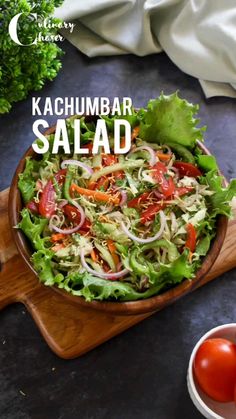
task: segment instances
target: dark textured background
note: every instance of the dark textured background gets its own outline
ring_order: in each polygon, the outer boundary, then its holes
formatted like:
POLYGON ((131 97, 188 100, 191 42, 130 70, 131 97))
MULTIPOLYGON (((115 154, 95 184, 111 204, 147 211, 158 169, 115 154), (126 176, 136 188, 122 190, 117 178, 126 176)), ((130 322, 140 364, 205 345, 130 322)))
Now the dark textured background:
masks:
MULTIPOLYGON (((194 407, 188 395, 186 385, 186 371, 192 349, 197 340, 209 329, 217 325, 235 321, 236 270, 220 277, 212 283, 184 298, 172 306, 155 315, 82 357, 75 360, 67 361, 57 358, 47 347, 32 320, 20 304, 9 307, 0 313, 0 419, 7 419, 157 419, 198 419, 202 417, 194 407)), ((64 47, 66 53, 63 59, 63 68, 55 81, 48 84, 41 92, 34 94, 42 97, 73 96, 131 96, 135 106, 144 106, 149 98, 157 96, 162 89, 167 94, 179 89, 182 97, 201 105, 200 112, 203 123, 208 125, 206 136, 206 144, 217 157, 224 174, 229 178, 236 176, 236 100, 225 98, 205 99, 197 80, 183 73, 174 66, 165 54, 154 55, 143 58, 131 56, 89 59, 65 42, 64 47)), ((1 154, 0 177, 0 190, 9 186, 15 168, 20 157, 33 140, 31 110, 31 98, 15 105, 11 113, 0 118, 0 150, 1 154)), ((53 122, 56 118, 50 117, 48 121, 53 122)))

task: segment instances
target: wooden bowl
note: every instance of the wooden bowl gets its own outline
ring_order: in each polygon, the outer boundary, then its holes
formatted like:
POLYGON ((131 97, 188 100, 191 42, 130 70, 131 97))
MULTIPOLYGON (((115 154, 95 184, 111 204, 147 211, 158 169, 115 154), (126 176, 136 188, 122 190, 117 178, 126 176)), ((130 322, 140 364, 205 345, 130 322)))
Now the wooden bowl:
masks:
MULTIPOLYGON (((55 286, 51 287, 52 291, 59 293, 73 303, 118 315, 129 315, 140 314, 157 311, 170 304, 189 292, 195 289, 198 283, 210 269, 214 263, 221 249, 226 233, 228 221, 226 216, 219 216, 217 222, 217 231, 216 236, 212 242, 209 252, 203 260, 201 267, 196 273, 196 276, 191 280, 184 280, 182 283, 159 295, 148 298, 149 299, 127 302, 102 302, 96 301, 88 302, 82 297, 75 296, 55 286)), ((10 189, 9 200, 9 218, 14 240, 20 254, 36 276, 37 274, 31 262, 32 248, 28 240, 22 231, 17 229, 13 228, 20 220, 20 212, 23 206, 22 198, 17 186, 18 182, 18 175, 24 170, 26 157, 31 156, 34 158, 39 158, 39 155, 35 153, 31 146, 20 161, 13 178, 10 189)), ((45 132, 48 134, 53 133, 56 127, 51 127, 45 132)), ((205 154, 211 154, 204 146, 200 145, 205 154)))

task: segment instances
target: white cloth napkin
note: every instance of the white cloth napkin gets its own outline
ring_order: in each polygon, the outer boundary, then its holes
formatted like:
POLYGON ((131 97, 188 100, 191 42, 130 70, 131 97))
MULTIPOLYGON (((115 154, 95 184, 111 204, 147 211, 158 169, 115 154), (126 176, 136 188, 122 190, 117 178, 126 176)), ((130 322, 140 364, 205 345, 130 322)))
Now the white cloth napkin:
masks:
POLYGON ((66 21, 72 21, 77 24, 72 34, 67 30, 62 31, 63 35, 74 45, 89 57, 101 55, 113 55, 131 53, 142 56, 164 50, 174 63, 183 71, 199 79, 206 97, 217 96, 223 96, 236 97, 236 0, 95 0, 65 0, 61 7, 56 10, 56 16, 66 21))

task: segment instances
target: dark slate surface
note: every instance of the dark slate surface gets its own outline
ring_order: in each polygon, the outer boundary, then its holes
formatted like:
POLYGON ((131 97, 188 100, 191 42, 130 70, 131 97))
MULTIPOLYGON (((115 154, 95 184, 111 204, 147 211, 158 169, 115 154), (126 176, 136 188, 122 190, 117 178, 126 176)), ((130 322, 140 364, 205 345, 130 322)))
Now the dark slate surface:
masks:
MULTIPOLYGON (((195 343, 207 330, 217 325, 235 321, 236 315, 235 303, 236 283, 236 271, 223 275, 212 283, 184 298, 172 306, 155 315, 79 359, 68 361, 57 358, 46 345, 29 315, 25 311, 23 306, 18 304, 7 308, 0 313, 0 419, 6 419, 153 419, 198 419, 202 417, 194 407, 188 395, 186 385, 186 372, 190 354, 195 343)), ((236 117, 236 101, 226 98, 217 98, 206 100, 197 81, 176 68, 164 54, 142 58, 132 56, 89 59, 65 42, 66 54, 63 59, 63 68, 55 81, 49 84, 37 95, 54 97, 61 96, 131 96, 135 106, 143 106, 150 97, 155 97, 162 89, 167 94, 179 89, 183 97, 201 105, 200 115, 208 128, 206 136, 206 144, 217 157, 224 174, 229 178, 236 176, 236 117)), ((14 170, 21 155, 33 140, 31 110, 31 98, 15 105, 11 113, 0 118, 0 150, 1 154, 0 177, 0 190, 9 186, 14 170)), ((56 118, 50 117, 48 121, 53 122, 56 118)))

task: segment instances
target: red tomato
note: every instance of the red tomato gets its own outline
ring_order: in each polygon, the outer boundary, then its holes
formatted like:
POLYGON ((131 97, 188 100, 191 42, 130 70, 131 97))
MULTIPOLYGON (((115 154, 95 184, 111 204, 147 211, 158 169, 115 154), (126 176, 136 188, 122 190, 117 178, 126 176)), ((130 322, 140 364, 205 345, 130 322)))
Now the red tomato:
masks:
POLYGON ((26 205, 26 209, 27 207, 33 215, 34 213, 36 216, 39 212, 39 204, 32 200, 33 201, 29 201, 26 205))
POLYGON ((167 172, 167 168, 162 162, 158 162, 153 166, 152 167, 152 175, 154 179, 158 182, 160 190, 163 194, 167 197, 171 196, 174 192, 175 190, 175 186, 172 178, 171 177, 167 179, 166 176, 167 172))
POLYGON ((55 200, 55 192, 52 180, 49 180, 45 186, 40 197, 39 206, 39 212, 41 216, 48 218, 50 218, 55 212, 56 205, 55 200))
POLYGON ((67 169, 62 169, 58 171, 55 175, 56 176, 54 176, 58 184, 60 185, 64 184, 67 171, 67 169))
POLYGON ((100 190, 102 187, 105 192, 108 189, 109 185, 110 182, 108 177, 106 176, 101 176, 97 183, 96 188, 94 188, 100 190))
POLYGON ((194 226, 190 223, 189 222, 186 226, 187 234, 187 239, 185 245, 185 247, 189 249, 192 253, 195 251, 196 245, 196 230, 194 226))
POLYGON ((228 340, 219 338, 205 340, 198 350, 195 358, 193 367, 195 376, 201 389, 210 397, 215 400, 221 402, 226 402, 233 401, 236 381, 236 345, 228 340))
POLYGON ((146 202, 146 201, 148 198, 150 194, 150 192, 144 192, 144 193, 135 198, 131 199, 127 204, 128 207, 131 208, 135 208, 141 204, 142 203, 146 202))
POLYGON ((112 174, 116 180, 120 180, 124 179, 125 175, 124 171, 120 170, 118 171, 116 171, 112 174))
POLYGON ((89 220, 86 218, 82 226, 81 225, 81 230, 79 230, 80 234, 83 230, 83 232, 87 232, 89 231, 91 227, 91 223, 90 220, 89 220))
POLYGON ((80 211, 74 206, 70 204, 66 204, 62 209, 64 213, 68 219, 69 221, 73 222, 74 225, 79 224, 79 223, 81 219, 80 211))
POLYGON ((109 166, 114 164, 117 163, 117 156, 116 156, 112 154, 103 154, 102 157, 102 161, 105 166, 109 166))
POLYGON ((187 176, 196 178, 197 177, 202 175, 201 171, 195 166, 193 164, 185 162, 179 161, 175 161, 173 165, 176 169, 178 169, 180 177, 182 177, 187 176))
MULTIPOLYGON (((71 221, 74 225, 79 224, 81 218, 79 210, 74 206, 70 204, 66 204, 62 209, 64 213, 70 222, 71 221)), ((91 227, 91 222, 86 218, 82 226, 81 225, 81 230, 78 231, 84 233, 89 231, 91 227)))
POLYGON ((92 154, 93 146, 93 142, 89 142, 91 143, 86 144, 80 147, 83 149, 88 149, 89 153, 87 154, 92 154))
POLYGON ((192 187, 178 187, 175 189, 174 196, 181 196, 185 195, 194 190, 194 188, 192 187))
MULTIPOLYGON (((104 154, 103 153, 102 158, 103 165, 108 166, 113 165, 117 163, 117 156, 110 154, 104 154)), ((123 179, 125 176, 124 171, 120 170, 118 171, 114 171, 116 172, 112 173, 112 176, 110 180, 111 183, 114 183, 116 179, 123 179)))
POLYGON ((165 205, 164 203, 162 204, 153 204, 149 205, 149 206, 146 210, 142 212, 140 220, 141 223, 144 224, 148 221, 150 221, 154 219, 156 214, 157 213, 166 206, 165 205))
POLYGON ((166 178, 167 183, 164 183, 161 187, 162 192, 165 196, 167 198, 172 195, 175 191, 175 185, 172 177, 171 177, 167 180, 166 178))

